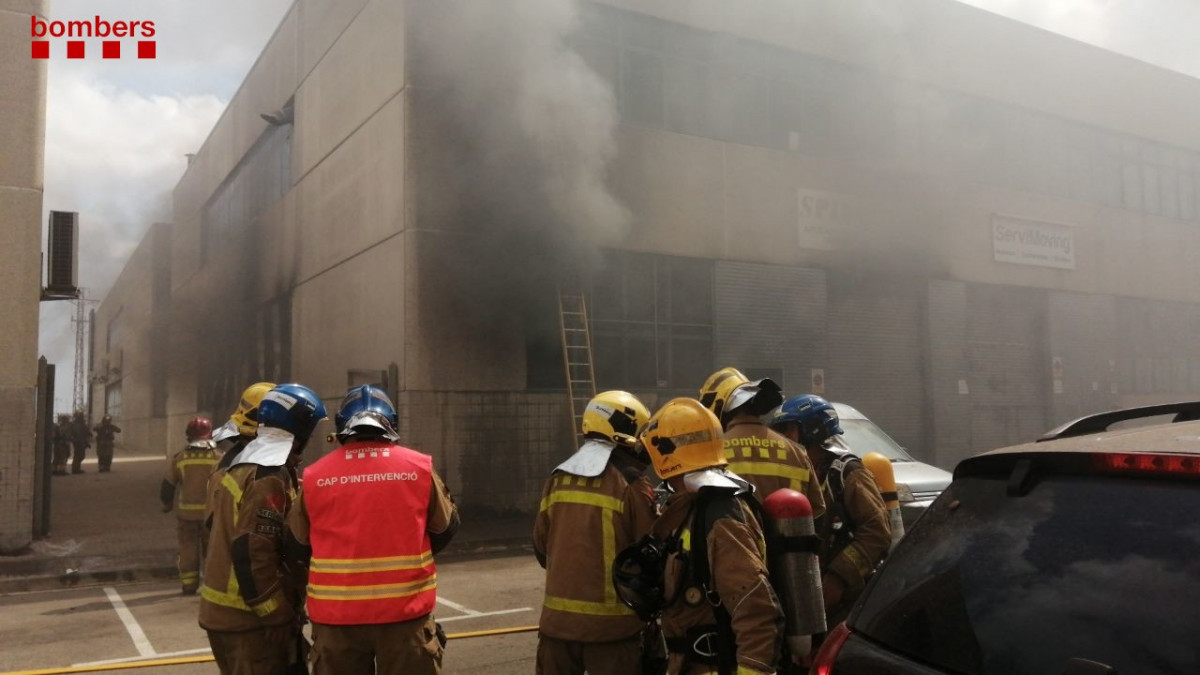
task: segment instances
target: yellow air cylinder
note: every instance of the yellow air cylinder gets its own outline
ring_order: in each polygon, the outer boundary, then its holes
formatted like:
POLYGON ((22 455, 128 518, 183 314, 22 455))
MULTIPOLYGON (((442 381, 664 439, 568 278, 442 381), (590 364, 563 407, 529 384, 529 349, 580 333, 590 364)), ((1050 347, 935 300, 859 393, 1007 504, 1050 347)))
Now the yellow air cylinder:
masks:
POLYGON ((891 548, 904 536, 904 526, 900 511, 893 467, 891 461, 880 453, 868 453, 862 459, 864 466, 871 472, 879 489, 888 512, 891 531, 891 548))

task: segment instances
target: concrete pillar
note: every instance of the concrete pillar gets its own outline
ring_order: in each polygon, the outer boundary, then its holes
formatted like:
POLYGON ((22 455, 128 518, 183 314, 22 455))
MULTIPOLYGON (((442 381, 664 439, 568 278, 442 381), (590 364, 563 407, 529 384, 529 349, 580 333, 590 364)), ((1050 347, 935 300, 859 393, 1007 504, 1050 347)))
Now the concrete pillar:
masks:
POLYGON ((46 61, 32 59, 30 26, 32 15, 47 16, 46 0, 0 0, 0 149, 0 221, 4 228, 0 235, 0 316, 5 317, 5 327, 0 333, 0 541, 0 553, 15 553, 32 541, 36 414, 35 410, 40 286, 41 235, 46 85, 46 61))

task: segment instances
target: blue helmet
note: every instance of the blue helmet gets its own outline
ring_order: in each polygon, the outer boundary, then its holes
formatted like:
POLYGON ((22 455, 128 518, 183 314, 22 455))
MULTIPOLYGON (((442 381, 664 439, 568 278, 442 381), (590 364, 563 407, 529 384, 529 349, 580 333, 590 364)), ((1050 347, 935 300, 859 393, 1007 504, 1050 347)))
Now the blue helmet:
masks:
POLYGON ((799 425, 801 441, 806 445, 811 444, 821 445, 832 436, 843 434, 837 413, 833 405, 822 397, 810 394, 790 397, 771 415, 770 426, 777 427, 793 421, 799 425))
POLYGON ((326 410, 321 400, 312 389, 299 384, 291 383, 278 385, 265 394, 258 408, 258 421, 261 426, 278 428, 292 433, 301 443, 302 448, 314 431, 319 421, 326 418, 326 410))
POLYGON ((363 385, 350 389, 347 393, 335 418, 336 429, 338 436, 344 439, 358 433, 366 435, 381 435, 393 440, 397 437, 398 419, 397 412, 384 390, 371 385, 363 385))

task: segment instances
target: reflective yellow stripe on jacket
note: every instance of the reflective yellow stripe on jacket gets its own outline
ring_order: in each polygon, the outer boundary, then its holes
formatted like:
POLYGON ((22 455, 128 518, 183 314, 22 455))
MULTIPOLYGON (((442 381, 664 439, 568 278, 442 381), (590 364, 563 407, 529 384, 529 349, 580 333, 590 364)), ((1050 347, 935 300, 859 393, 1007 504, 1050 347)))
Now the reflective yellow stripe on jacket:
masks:
MULTIPOLYGON (((771 461, 730 461, 727 468, 740 476, 766 476, 786 478, 789 482, 789 488, 799 491, 804 492, 804 487, 810 479, 810 473, 809 469, 771 461)), ((727 459, 732 459, 735 454, 734 449, 725 449, 727 459)), ((744 455, 747 451, 754 450, 766 451, 764 448, 741 448, 744 455)), ((777 450, 781 457, 786 457, 786 450, 777 450)))
POLYGON ((436 573, 426 578, 411 582, 392 584, 345 586, 314 584, 310 583, 308 587, 308 594, 310 598, 325 600, 374 600, 406 597, 427 591, 436 589, 436 573))
POLYGON ((433 554, 429 549, 418 555, 359 559, 329 559, 315 558, 311 560, 310 569, 312 573, 341 574, 349 574, 366 572, 402 571, 423 569, 434 562, 433 554))
MULTIPOLYGON (((269 615, 280 606, 280 598, 278 593, 264 602, 252 607, 247 604, 241 596, 236 573, 231 564, 228 587, 224 592, 206 585, 201 586, 200 593, 203 598, 211 603, 244 611, 253 612, 260 617, 269 615)), ((230 492, 234 499, 233 518, 236 527, 238 519, 238 514, 244 493, 241 487, 233 477, 227 473, 222 476, 222 485, 230 492)))
MULTIPOLYGON (((616 514, 624 513, 625 504, 622 500, 607 495, 575 490, 554 490, 542 500, 540 508, 543 512, 558 503, 572 503, 600 508, 603 512, 601 517, 603 544, 603 569, 610 570, 616 555, 616 534, 613 520, 616 514)), ((615 588, 610 583, 605 585, 604 601, 601 603, 547 595, 543 604, 549 609, 572 613, 596 616, 623 616, 632 615, 633 611, 617 599, 615 588)), ((600 487, 603 479, 572 476, 568 474, 559 478, 559 486, 569 486, 573 482, 580 486, 600 487)))

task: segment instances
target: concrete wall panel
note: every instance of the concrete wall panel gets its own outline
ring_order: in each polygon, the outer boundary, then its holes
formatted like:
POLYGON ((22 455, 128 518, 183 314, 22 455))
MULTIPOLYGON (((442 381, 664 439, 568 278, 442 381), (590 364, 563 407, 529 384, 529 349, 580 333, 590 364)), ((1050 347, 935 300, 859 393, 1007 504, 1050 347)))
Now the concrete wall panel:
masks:
POLYGON ((316 65, 368 3, 369 0, 339 0, 335 2, 324 0, 300 0, 296 4, 299 22, 299 71, 301 80, 305 79, 316 65))
POLYGON ((302 180, 296 188, 299 226, 296 255, 298 261, 297 278, 303 280, 402 230, 404 223, 404 101, 402 96, 391 100, 302 180))
POLYGON ((40 233, 38 224, 41 220, 42 194, 41 190, 19 189, 0 186, 0 222, 4 228, 0 250, 0 314, 4 319, 4 328, 0 332, 0 386, 36 387, 40 280, 40 233))
POLYGON ((296 143, 293 156, 294 176, 301 178, 327 156, 360 125, 400 92, 405 83, 405 49, 403 3, 399 0, 371 0, 370 4, 359 14, 307 76, 296 95, 297 116, 296 143))
POLYGON ((468 391, 513 391, 525 388, 526 370, 524 334, 520 308, 484 302, 461 263, 480 255, 473 241, 461 235, 416 231, 405 234, 410 246, 408 262, 414 273, 407 279, 409 340, 405 368, 405 388, 409 390, 468 391))
POLYGON ((619 154, 610 171, 614 192, 633 212, 633 223, 627 244, 631 249, 698 257, 721 257, 724 251, 723 217, 725 209, 724 194, 723 144, 716 141, 669 133, 655 132, 628 125, 620 127, 619 154))
POLYGON ((386 370, 392 362, 404 367, 404 328, 406 319, 403 297, 405 238, 400 236, 384 241, 355 258, 301 284, 294 292, 292 310, 293 379, 314 389, 320 396, 340 399, 347 389, 348 369, 386 370))
MULTIPOLYGON (((46 62, 30 58, 30 13, 9 12, 0 7, 0 45, 4 45, 5 58, 0 59, 0 149, 0 186, 17 186, 40 189, 43 184, 43 166, 45 123, 46 62)), ((34 8, 35 2, 13 4, 34 8)))

